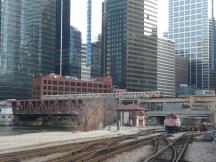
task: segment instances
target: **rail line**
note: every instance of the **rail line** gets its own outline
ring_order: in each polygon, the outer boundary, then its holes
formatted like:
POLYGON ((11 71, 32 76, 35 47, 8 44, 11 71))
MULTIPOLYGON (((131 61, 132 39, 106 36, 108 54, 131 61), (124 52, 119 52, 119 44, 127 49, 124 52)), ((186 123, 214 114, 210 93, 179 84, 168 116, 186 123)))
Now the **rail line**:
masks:
POLYGON ((170 141, 166 138, 163 140, 165 140, 167 144, 163 147, 157 151, 156 150, 158 149, 158 145, 156 143, 154 146, 151 153, 145 158, 139 161, 141 162, 145 162, 164 161, 168 161, 177 162, 181 161, 190 141, 192 137, 192 134, 185 134, 180 137, 174 140, 175 141, 170 141), (165 159, 168 158, 161 157, 162 154, 168 151, 169 150, 171 150, 172 153, 169 156, 170 159, 165 159))
POLYGON ((94 158, 97 156, 101 155, 105 152, 109 152, 111 149, 117 153, 118 148, 126 148, 126 146, 127 142, 124 143, 124 141, 130 141, 129 144, 133 144, 135 142, 137 146, 139 143, 143 143, 141 139, 137 139, 137 138, 144 137, 150 134, 154 134, 154 130, 150 130, 148 131, 142 131, 136 134, 131 135, 127 135, 109 138, 106 138, 88 141, 76 143, 63 144, 59 145, 46 147, 42 148, 33 149, 22 151, 13 152, 4 154, 0 154, 0 161, 2 162, 6 162, 17 161, 36 158, 54 154, 57 153, 65 153, 61 156, 57 158, 49 160, 50 161, 54 162, 55 161, 59 161, 63 159, 65 160, 63 161, 71 161, 66 159, 74 159, 75 161, 89 156, 89 159, 94 158), (121 145, 118 144, 121 143, 121 145))
POLYGON ((160 135, 153 137, 152 136, 140 138, 140 135, 139 138, 127 139, 121 140, 117 142, 113 143, 110 143, 110 144, 97 149, 92 148, 85 150, 80 154, 75 154, 75 152, 72 152, 57 158, 49 160, 49 161, 46 162, 64 162, 68 161, 79 162, 95 162, 102 161, 109 158, 113 156, 121 153, 125 151, 130 151, 128 150, 134 149, 143 145, 151 143, 154 139, 155 137, 158 141, 163 135, 161 133, 160 135))

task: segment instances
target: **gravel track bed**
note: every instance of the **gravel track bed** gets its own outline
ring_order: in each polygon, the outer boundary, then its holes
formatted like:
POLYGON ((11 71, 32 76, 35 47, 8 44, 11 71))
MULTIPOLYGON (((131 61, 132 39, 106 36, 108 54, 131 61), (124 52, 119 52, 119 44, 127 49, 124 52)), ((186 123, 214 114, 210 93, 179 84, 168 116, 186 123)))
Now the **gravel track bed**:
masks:
POLYGON ((143 158, 147 157, 147 155, 152 151, 152 147, 151 145, 147 145, 142 147, 141 147, 133 150, 129 152, 125 152, 121 154, 117 155, 112 158, 106 160, 105 162, 137 162, 143 158))
POLYGON ((216 143, 212 142, 193 142, 191 145, 190 143, 186 152, 184 160, 192 162, 216 162, 216 143))

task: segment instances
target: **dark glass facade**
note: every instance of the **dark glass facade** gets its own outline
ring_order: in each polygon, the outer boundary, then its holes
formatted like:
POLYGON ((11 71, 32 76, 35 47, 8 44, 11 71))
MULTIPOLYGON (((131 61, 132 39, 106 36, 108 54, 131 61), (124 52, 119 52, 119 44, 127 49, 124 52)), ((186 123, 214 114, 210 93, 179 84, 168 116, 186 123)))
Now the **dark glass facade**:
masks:
POLYGON ((93 43, 92 42, 91 49, 91 78, 97 78, 102 76, 102 54, 101 39, 101 34, 98 38, 98 41, 93 43))
POLYGON ((1 4, 1 28, 0 51, 0 99, 5 99, 9 98, 22 99, 31 97, 32 77, 34 76, 46 74, 54 72, 55 47, 56 19, 56 0, 3 0, 1 4))
POLYGON ((111 76, 113 80, 113 84, 117 87, 121 88, 125 88, 130 91, 140 91, 157 90, 157 1, 153 0, 120 0, 106 0, 103 5, 103 50, 106 50, 103 54, 105 67, 105 76, 111 76))
POLYGON ((56 57, 55 72, 56 74, 60 74, 60 61, 61 37, 62 39, 62 75, 69 75, 69 70, 70 66, 69 62, 70 58, 70 0, 56 0, 56 57), (62 38, 61 35, 61 11, 62 13, 62 38), (61 10, 62 7, 62 12, 61 10))
MULTIPOLYGON (((68 74, 69 76, 73 76, 79 79, 81 78, 81 47, 82 41, 81 36, 81 32, 76 29, 75 28, 71 26, 70 29, 70 55, 68 61, 69 68, 68 70, 68 74)), ((63 69, 66 71, 67 71, 67 69, 63 69)))

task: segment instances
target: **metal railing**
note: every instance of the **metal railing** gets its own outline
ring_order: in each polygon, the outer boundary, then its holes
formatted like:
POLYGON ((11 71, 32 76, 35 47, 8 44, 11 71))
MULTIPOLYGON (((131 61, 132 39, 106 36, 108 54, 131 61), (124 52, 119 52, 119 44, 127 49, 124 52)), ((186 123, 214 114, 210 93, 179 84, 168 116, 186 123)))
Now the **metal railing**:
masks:
POLYGON ((59 100, 76 99, 83 99, 102 98, 111 97, 123 99, 130 99, 145 98, 162 97, 162 93, 159 91, 147 91, 145 92, 131 92, 113 93, 96 93, 78 94, 72 94, 54 95, 46 95, 42 96, 42 100, 59 100))

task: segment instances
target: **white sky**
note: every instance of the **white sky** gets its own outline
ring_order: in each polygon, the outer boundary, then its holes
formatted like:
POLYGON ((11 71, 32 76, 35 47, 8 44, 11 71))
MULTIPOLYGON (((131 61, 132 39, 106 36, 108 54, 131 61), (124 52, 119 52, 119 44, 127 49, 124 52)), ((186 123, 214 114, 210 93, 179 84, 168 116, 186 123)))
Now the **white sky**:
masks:
MULTIPOLYGON (((76 28, 82 32, 82 36, 83 42, 86 42, 86 34, 87 26, 86 28, 87 20, 87 0, 71 0, 71 25, 76 27, 76 28)), ((101 17, 102 9, 102 1, 104 0, 92 0, 92 41, 93 41, 97 40, 97 36, 101 33, 101 27, 102 15, 101 17)), ((161 37, 163 34, 164 31, 165 33, 168 29, 168 0, 158 0, 158 35, 161 37)))

